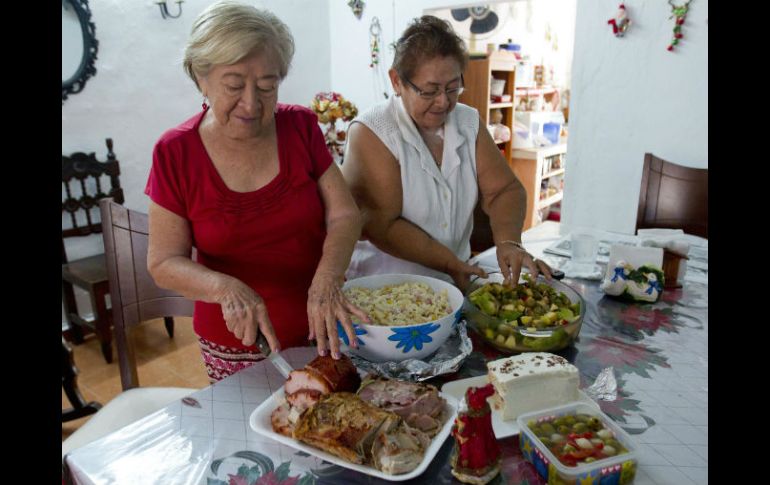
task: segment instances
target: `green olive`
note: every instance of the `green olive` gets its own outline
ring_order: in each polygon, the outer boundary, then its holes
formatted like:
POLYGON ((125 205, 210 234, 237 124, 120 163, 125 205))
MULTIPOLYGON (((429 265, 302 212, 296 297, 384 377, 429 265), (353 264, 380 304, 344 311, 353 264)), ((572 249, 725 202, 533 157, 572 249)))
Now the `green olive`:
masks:
POLYGON ((586 423, 589 429, 593 431, 597 431, 604 428, 600 420, 596 417, 592 417, 588 419, 586 423))
POLYGON ((546 437, 540 437, 540 441, 542 442, 544 446, 550 448, 552 444, 553 444, 551 439, 546 437))
POLYGON ((621 444, 615 439, 609 439, 604 441, 605 445, 606 446, 610 446, 616 449, 621 449, 621 444))
POLYGON ((540 427, 543 431, 547 431, 549 435, 553 434, 557 431, 556 430, 551 423, 543 423, 540 427))
POLYGON ((559 434, 566 435, 570 433, 570 427, 564 424, 557 427, 557 430, 559 434))
POLYGON ((572 432, 575 433, 582 433, 586 432, 588 428, 586 424, 581 422, 577 422, 579 423, 575 423, 572 427, 572 432))
POLYGON ((556 432, 556 430, 552 424, 547 422, 541 425, 541 429, 546 432, 547 432, 549 436, 554 433, 556 432))
POLYGON ((576 419, 574 416, 570 415, 564 417, 564 423, 569 426, 570 426, 576 423, 576 419))

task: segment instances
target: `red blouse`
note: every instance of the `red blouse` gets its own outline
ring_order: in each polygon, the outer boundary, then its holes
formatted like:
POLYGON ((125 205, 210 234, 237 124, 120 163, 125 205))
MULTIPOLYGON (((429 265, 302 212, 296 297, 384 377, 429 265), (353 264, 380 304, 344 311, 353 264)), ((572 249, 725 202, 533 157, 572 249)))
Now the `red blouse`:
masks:
MULTIPOLYGON (((278 175, 265 186, 253 192, 239 193, 228 189, 208 156, 198 130, 205 111, 163 134, 154 147, 153 162, 145 192, 155 203, 188 220, 191 226, 193 243, 197 250, 197 262, 213 270, 236 277, 252 288, 265 300, 270 318, 283 348, 308 344, 307 293, 321 256, 326 233, 324 208, 317 182, 332 162, 314 112, 300 106, 278 104, 275 117, 280 170, 278 175)), ((195 333, 210 341, 235 348, 245 347, 226 327, 220 305, 196 301, 193 322, 195 333)))

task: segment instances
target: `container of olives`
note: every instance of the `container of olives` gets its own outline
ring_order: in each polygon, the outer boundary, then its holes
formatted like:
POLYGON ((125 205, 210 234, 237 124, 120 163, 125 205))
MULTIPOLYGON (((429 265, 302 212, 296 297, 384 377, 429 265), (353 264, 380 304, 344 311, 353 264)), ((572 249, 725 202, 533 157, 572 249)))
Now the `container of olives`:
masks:
POLYGON ((515 287, 506 287, 502 285, 503 277, 500 273, 489 274, 488 278, 480 278, 472 281, 465 296, 463 311, 469 326, 477 332, 485 342, 503 352, 510 353, 533 352, 551 352, 560 350, 570 345, 579 334, 586 311, 585 301, 576 291, 569 286, 557 280, 546 281, 542 276, 532 281, 529 274, 522 272, 519 284, 515 287))
POLYGON ((520 448, 525 458, 533 464, 539 473, 549 484, 566 485, 585 483, 616 483, 622 485, 631 483, 635 476, 637 465, 636 446, 628 434, 604 413, 585 402, 574 402, 560 406, 524 414, 518 417, 520 448))

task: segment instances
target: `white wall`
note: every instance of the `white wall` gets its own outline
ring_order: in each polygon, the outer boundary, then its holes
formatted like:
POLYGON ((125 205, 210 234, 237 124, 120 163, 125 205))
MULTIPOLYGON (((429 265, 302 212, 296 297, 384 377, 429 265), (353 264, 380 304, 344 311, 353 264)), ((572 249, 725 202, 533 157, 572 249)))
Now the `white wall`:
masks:
MULTIPOLYGON (((501 22, 488 38, 476 41, 475 52, 485 52, 488 42, 497 46, 511 39, 512 43, 520 45, 522 55, 529 57, 533 64, 541 64, 553 69, 553 78, 549 84, 562 88, 568 88, 572 63, 575 22, 575 15, 577 0, 540 0, 502 2, 493 6, 501 22), (550 31, 550 39, 545 35, 550 31)), ((451 16, 451 8, 432 9, 428 13, 455 23, 451 16)), ((471 21, 467 19, 461 23, 467 36, 471 21)))
MULTIPOLYGON (((69 97, 62 106, 62 154, 80 151, 95 152, 100 160, 106 159, 105 137, 113 138, 114 150, 121 165, 121 182, 125 195, 125 205, 129 208, 146 212, 149 202, 144 190, 151 163, 153 144, 165 130, 179 124, 201 109, 202 99, 194 84, 184 73, 181 63, 185 42, 195 18, 212 0, 187 0, 182 4, 183 12, 178 19, 163 19, 155 1, 89 0, 99 46, 96 64, 97 74, 86 82, 84 90, 69 97)), ((289 26, 295 38, 296 52, 289 74, 279 90, 279 101, 307 105, 316 92, 329 90, 331 54, 329 30, 329 2, 313 0, 266 0, 248 2, 271 10, 289 26)), ((70 238, 66 241, 69 259, 75 259, 104 251, 100 235, 82 238, 70 238)), ((77 292, 79 307, 89 308, 81 293, 77 292)), ((176 3, 168 2, 172 13, 176 12, 176 3)))
MULTIPOLYGON (((617 5, 593 0, 577 0, 577 9, 572 70, 568 159, 562 215, 564 226, 578 224, 633 234, 644 153, 649 152, 683 165, 704 168, 708 167, 708 59, 708 0, 693 2, 683 30, 684 38, 674 53, 665 50, 672 36, 673 22, 669 5, 662 0, 626 4, 632 24, 624 38, 615 38, 606 22, 615 14, 617 5)), ((354 101, 362 111, 380 100, 372 94, 368 44, 368 27, 373 14, 380 18, 386 45, 398 37, 412 19, 421 15, 425 9, 466 6, 475 2, 444 0, 367 1, 362 20, 356 20, 344 2, 333 2, 330 9, 334 25, 332 29, 332 88, 354 101)), ((393 59, 390 48, 384 48, 383 65, 388 67, 393 59)), ((564 15, 562 10, 554 9, 554 16, 564 15)), ((531 0, 534 4, 551 0, 531 0)), ((516 5, 517 11, 527 10, 516 5)))
MULTIPOLYGON (((181 66, 183 51, 193 20, 212 0, 187 0, 182 4, 183 12, 179 19, 163 19, 155 1, 128 2, 120 0, 90 0, 90 5, 99 45, 96 64, 97 74, 88 80, 83 91, 68 98, 62 106, 62 153, 95 151, 100 160, 106 157, 105 137, 114 139, 114 150, 121 164, 121 182, 125 195, 125 206, 146 212, 149 200, 143 192, 151 164, 151 153, 155 142, 164 131, 180 123, 201 109, 202 99, 194 84, 186 75, 181 66)), ((310 0, 266 0, 249 2, 259 7, 271 10, 289 26, 295 38, 296 52, 290 71, 279 92, 279 101, 308 105, 316 92, 329 89, 331 52, 328 26, 329 2, 310 0)), ((71 259, 102 251, 100 237, 68 239, 67 246, 71 259)), ((175 13, 176 3, 169 3, 171 11, 175 13)))
POLYGON ((613 15, 606 3, 592 0, 578 0, 576 34, 572 78, 569 143, 562 216, 563 225, 583 225, 632 234, 634 230, 644 153, 649 152, 670 161, 695 168, 708 168, 708 0, 693 1, 682 31, 684 38, 673 53, 665 50, 672 37, 673 21, 669 5, 664 1, 627 3, 631 25, 625 37, 616 40, 605 21, 613 15))
MULTIPOLYGON (((666 50, 673 28, 669 7, 664 1, 628 4, 632 25, 625 38, 615 39, 606 22, 614 13, 615 6, 590 0, 577 0, 570 112, 570 136, 562 218, 565 224, 580 224, 629 233, 634 229, 643 154, 650 151, 665 159, 693 167, 708 167, 708 88, 708 0, 693 2, 683 30, 685 38, 674 54, 666 50)), ((195 16, 211 1, 185 0, 180 19, 162 19, 155 1, 90 0, 99 46, 96 75, 87 82, 83 91, 68 98, 62 107, 62 152, 95 151, 100 158, 105 157, 104 138, 112 136, 122 169, 121 179, 128 208, 146 211, 148 201, 143 191, 150 165, 152 146, 164 130, 183 121, 200 109, 201 97, 180 66, 185 40, 195 16)), ((369 51, 369 26, 372 16, 378 16, 382 25, 381 72, 380 86, 390 87, 384 75, 393 60, 390 45, 412 19, 433 8, 466 6, 473 2, 446 0, 371 0, 366 2, 361 20, 356 19, 345 1, 289 0, 265 0, 252 3, 271 10, 290 26, 298 46, 293 65, 279 95, 280 101, 307 105, 317 91, 334 90, 343 94, 363 110, 384 99, 375 86, 369 51)), ((97 237, 66 243, 72 259, 101 252, 101 240, 97 237)))

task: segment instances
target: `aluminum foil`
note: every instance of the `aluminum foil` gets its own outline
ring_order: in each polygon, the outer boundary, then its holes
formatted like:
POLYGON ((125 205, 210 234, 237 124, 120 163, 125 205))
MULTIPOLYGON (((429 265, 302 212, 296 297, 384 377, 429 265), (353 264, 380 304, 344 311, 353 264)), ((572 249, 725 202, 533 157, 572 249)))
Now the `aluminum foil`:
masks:
POLYGON ((409 359, 399 362, 371 362, 353 354, 349 355, 357 368, 370 372, 374 372, 386 377, 397 379, 417 381, 423 381, 439 375, 456 372, 464 360, 469 356, 473 349, 471 340, 468 336, 465 319, 461 319, 456 326, 454 331, 447 339, 441 347, 425 361, 417 359, 409 359))
POLYGON ((613 401, 617 400, 617 383, 614 375, 614 371, 613 367, 607 367, 600 372, 593 384, 584 390, 585 393, 594 400, 613 401))

